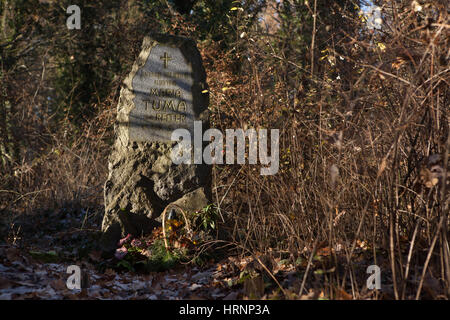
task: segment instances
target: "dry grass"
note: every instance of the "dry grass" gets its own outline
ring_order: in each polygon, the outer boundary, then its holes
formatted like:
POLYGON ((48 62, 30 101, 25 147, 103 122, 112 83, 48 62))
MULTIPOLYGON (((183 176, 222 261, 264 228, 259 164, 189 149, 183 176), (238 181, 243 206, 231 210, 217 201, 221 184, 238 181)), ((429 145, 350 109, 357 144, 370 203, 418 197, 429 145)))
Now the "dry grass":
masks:
MULTIPOLYGON (((352 292, 353 297, 361 299, 366 283, 365 269, 372 264, 379 264, 385 274, 386 298, 448 298, 450 278, 448 235, 448 181, 444 177, 448 167, 449 141, 448 87, 449 83, 448 16, 444 6, 437 3, 423 8, 423 16, 433 14, 432 23, 419 20, 411 7, 399 2, 394 5, 393 20, 379 32, 372 32, 363 37, 335 29, 337 42, 330 42, 317 58, 314 74, 289 57, 289 52, 275 53, 274 47, 284 41, 262 33, 248 34, 245 40, 249 51, 242 53, 250 62, 238 76, 231 67, 234 61, 214 58, 214 49, 208 46, 204 52, 208 66, 215 126, 221 128, 280 128, 280 172, 272 177, 262 177, 254 166, 215 167, 217 199, 221 212, 227 217, 225 227, 234 241, 255 252, 268 253, 275 248, 279 255, 285 252, 293 263, 300 256, 309 261, 319 249, 328 248, 331 253, 328 268, 335 267, 337 271, 322 278, 319 285, 333 298, 342 289, 352 292), (299 81, 276 81, 283 74, 303 74, 299 81), (430 290, 429 279, 437 279, 437 284, 430 290), (428 282, 426 293, 422 287, 428 282)), ((357 30, 363 27, 359 19, 346 21, 357 30)), ((314 285, 309 281, 301 288, 306 291, 314 285)))

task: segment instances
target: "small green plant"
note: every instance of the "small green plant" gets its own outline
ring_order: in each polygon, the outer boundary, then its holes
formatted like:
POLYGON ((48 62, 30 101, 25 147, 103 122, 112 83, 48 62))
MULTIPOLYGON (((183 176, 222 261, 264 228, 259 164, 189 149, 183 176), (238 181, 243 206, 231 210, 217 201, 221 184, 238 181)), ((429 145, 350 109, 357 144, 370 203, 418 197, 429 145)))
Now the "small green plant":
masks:
POLYGON ((218 217, 217 210, 213 204, 209 204, 201 210, 193 214, 193 220, 195 228, 202 231, 208 232, 216 230, 216 222, 218 217))
POLYGON ((60 258, 57 252, 53 250, 49 251, 29 251, 30 255, 35 259, 46 263, 55 263, 60 261, 60 258))
POLYGON ((150 256, 147 262, 147 269, 150 271, 163 271, 174 268, 178 263, 187 261, 187 249, 174 249, 170 250, 166 249, 163 240, 159 239, 154 241, 150 248, 150 256))

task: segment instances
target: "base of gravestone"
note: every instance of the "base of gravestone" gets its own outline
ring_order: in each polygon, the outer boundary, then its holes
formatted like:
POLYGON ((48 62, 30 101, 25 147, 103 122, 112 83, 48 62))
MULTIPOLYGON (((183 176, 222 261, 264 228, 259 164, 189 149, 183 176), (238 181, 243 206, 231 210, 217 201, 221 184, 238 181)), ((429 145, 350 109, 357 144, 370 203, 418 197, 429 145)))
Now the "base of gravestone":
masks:
POLYGON ((181 207, 186 213, 192 213, 200 210, 210 203, 211 193, 210 168, 206 165, 179 165, 172 163, 168 154, 171 150, 171 144, 141 143, 136 142, 125 148, 117 146, 109 158, 110 173, 104 187, 105 201, 105 214, 102 226, 103 235, 101 241, 101 250, 111 252, 116 249, 118 240, 129 234, 140 236, 150 233, 153 229, 161 224, 160 216, 163 210, 170 204, 175 204, 181 207))

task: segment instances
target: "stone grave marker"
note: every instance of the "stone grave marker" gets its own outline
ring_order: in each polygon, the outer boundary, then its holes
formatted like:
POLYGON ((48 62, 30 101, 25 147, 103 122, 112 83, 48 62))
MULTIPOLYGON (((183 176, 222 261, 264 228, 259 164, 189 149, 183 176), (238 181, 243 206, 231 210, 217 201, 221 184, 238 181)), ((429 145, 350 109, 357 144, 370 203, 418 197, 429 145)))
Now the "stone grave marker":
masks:
POLYGON ((200 55, 194 42, 188 38, 158 34, 144 38, 141 51, 122 87, 117 108, 117 119, 115 127, 115 140, 112 152, 109 158, 109 175, 104 187, 105 213, 102 225, 103 234, 100 245, 105 252, 116 249, 117 241, 129 233, 137 236, 148 233, 159 224, 158 219, 165 207, 172 203, 179 205, 187 212, 193 212, 201 209, 209 203, 211 188, 211 167, 204 164, 173 164, 170 154, 176 142, 171 141, 171 135, 174 129, 183 128, 189 130, 193 138, 194 121, 201 121, 204 129, 209 128, 209 114, 208 110, 209 98, 206 81, 206 75, 200 55))

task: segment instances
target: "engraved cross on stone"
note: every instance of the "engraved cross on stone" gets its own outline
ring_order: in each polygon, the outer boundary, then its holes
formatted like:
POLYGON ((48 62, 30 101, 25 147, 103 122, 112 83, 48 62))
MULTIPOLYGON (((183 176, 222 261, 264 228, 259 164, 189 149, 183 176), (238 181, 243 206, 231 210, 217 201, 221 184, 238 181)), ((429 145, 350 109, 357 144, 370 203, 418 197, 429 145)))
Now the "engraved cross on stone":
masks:
POLYGON ((164 52, 164 56, 161 56, 160 59, 163 60, 164 60, 164 68, 167 68, 168 62, 169 61, 173 59, 171 58, 170 57, 167 53, 168 52, 164 52))

